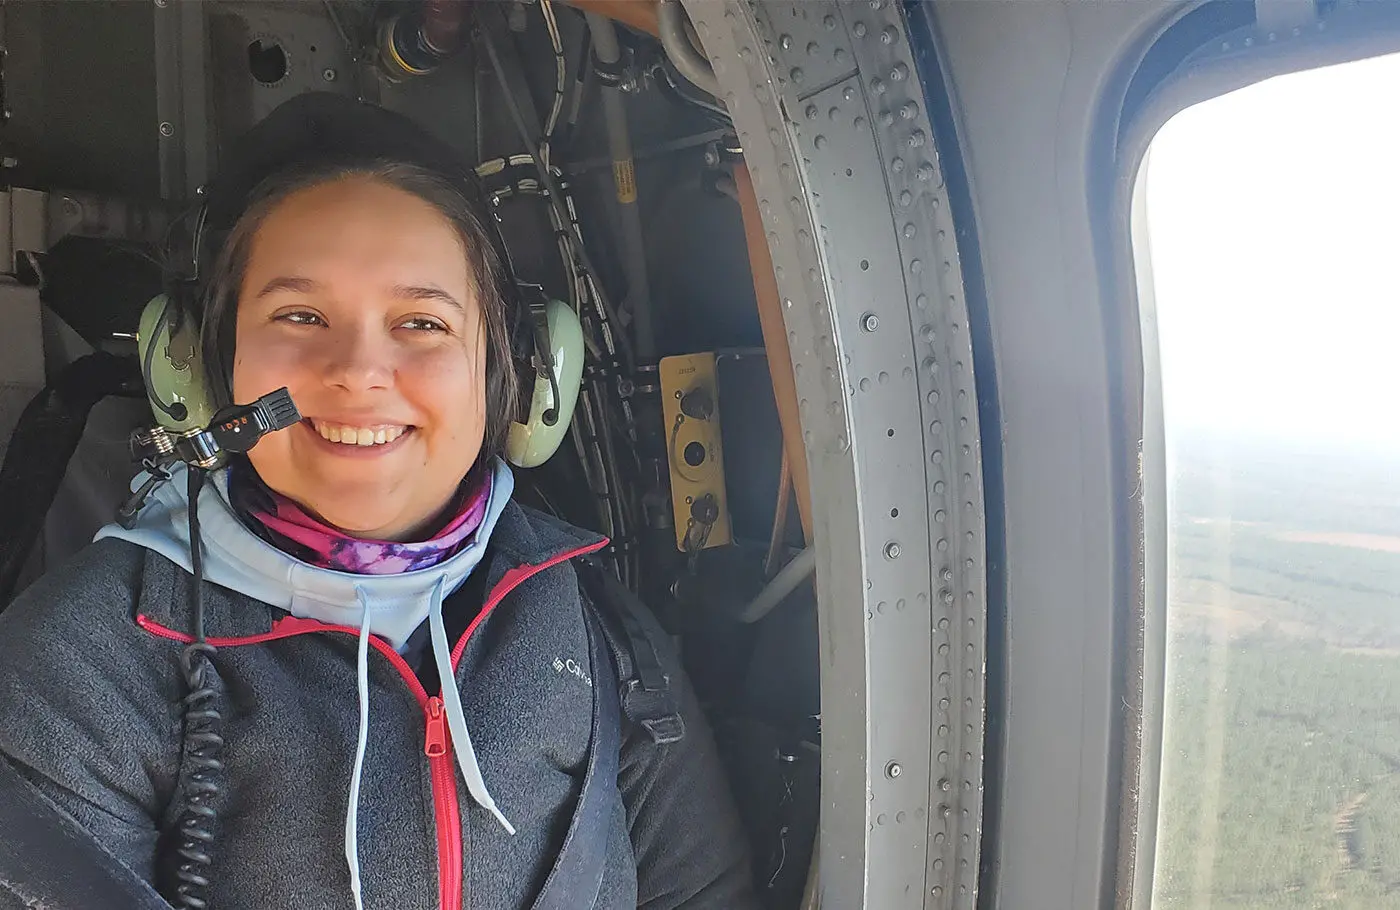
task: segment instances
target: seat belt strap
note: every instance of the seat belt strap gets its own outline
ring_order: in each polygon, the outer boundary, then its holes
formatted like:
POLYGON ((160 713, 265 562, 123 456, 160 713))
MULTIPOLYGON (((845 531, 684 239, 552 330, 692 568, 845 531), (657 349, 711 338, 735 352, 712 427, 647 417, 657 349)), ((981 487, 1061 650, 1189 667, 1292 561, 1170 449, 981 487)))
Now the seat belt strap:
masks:
POLYGON ((6 761, 0 758, 0 832, 6 832, 0 839, 0 907, 42 907, 54 910, 170 910, 154 889, 103 847, 95 838, 61 811, 6 761))
POLYGON ((629 722, 639 725, 648 732, 654 744, 661 745, 677 742, 684 737, 685 730, 679 707, 678 695, 662 665, 656 635, 648 626, 653 624, 639 598, 597 561, 586 557, 577 561, 576 565, 586 598, 593 599, 618 665, 622 688, 622 708, 629 722))

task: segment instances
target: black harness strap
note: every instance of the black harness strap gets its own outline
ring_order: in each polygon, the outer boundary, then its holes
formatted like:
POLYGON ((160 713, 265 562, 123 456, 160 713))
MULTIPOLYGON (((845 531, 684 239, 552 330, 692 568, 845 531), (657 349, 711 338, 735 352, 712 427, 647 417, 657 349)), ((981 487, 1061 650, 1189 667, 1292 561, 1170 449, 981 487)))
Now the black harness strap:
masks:
POLYGON ((611 605, 614 609, 598 608, 605 636, 617 662, 622 683, 621 690, 622 708, 629 721, 647 730, 656 745, 675 743, 684 737, 685 730, 679 707, 679 698, 661 664, 655 632, 648 627, 646 608, 632 591, 618 581, 607 568, 589 557, 576 560, 576 567, 586 599, 611 605))
POLYGON ((616 670, 611 657, 603 644, 603 635, 592 607, 585 604, 583 612, 589 639, 593 696, 593 710, 590 748, 583 786, 563 845, 532 910, 581 910, 593 907, 599 894, 606 863, 609 825, 617 787, 621 733, 619 705, 614 695, 618 687, 616 670))
POLYGON ((169 910, 169 906, 156 892, 23 778, 7 761, 0 759, 0 840, 0 907, 47 908, 54 910, 169 910))

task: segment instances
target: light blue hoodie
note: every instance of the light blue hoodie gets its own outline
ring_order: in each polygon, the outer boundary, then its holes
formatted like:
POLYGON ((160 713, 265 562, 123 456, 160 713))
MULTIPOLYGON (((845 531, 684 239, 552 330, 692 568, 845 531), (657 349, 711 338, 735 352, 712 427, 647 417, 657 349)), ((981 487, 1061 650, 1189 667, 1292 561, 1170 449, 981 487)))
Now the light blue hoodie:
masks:
MULTIPOLYGON (((298 617, 359 629, 358 676, 360 731, 350 786, 346 823, 346 855, 357 907, 362 907, 357 840, 357 819, 361 773, 367 744, 368 718, 368 636, 376 634, 401 651, 424 620, 428 621, 433 654, 441 685, 441 695, 457 760, 471 797, 513 835, 514 830, 488 791, 471 742, 454 676, 442 613, 443 600, 457 589, 480 563, 493 529, 515 489, 513 474, 503 461, 496 459, 483 523, 460 551, 436 566, 395 575, 358 575, 317 567, 293 558, 246 529, 229 504, 227 469, 214 473, 199 495, 198 514, 203 545, 203 576, 208 581, 250 596, 298 617)), ((129 541, 159 554, 191 572, 186 468, 182 464, 172 470, 172 479, 155 490, 129 530, 112 523, 99 530, 95 539, 110 537, 129 541)), ((148 478, 144 472, 132 481, 133 491, 148 478)))

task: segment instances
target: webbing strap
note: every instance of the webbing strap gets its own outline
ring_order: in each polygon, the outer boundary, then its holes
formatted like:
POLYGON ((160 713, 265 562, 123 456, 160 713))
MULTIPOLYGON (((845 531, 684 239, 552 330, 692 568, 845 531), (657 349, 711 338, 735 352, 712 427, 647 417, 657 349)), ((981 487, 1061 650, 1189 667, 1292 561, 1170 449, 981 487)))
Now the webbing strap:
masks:
POLYGON ((646 729, 656 745, 675 743, 684 737, 685 729, 679 709, 679 697, 661 663, 658 643, 646 617, 646 609, 638 598, 604 567, 586 556, 575 562, 585 595, 595 603, 619 668, 623 710, 629 721, 646 729))
POLYGON ((169 910, 169 906, 150 886, 104 848, 90 834, 64 814, 4 760, 0 759, 0 844, 0 908, 49 908, 53 910, 169 910))

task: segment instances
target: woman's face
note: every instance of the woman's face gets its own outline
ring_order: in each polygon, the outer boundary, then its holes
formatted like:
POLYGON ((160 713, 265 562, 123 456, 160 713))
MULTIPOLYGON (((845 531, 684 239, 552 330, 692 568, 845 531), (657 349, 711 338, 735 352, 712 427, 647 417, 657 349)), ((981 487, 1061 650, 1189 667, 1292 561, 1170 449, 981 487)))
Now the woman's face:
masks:
POLYGON ((247 402, 286 385, 305 419, 298 425, 263 438, 247 456, 265 483, 334 526, 358 537, 406 541, 430 529, 475 461, 483 441, 485 422, 485 326, 461 236, 445 216, 421 198, 371 178, 349 177, 298 191, 272 209, 254 235, 237 307, 233 386, 234 401, 247 402))

